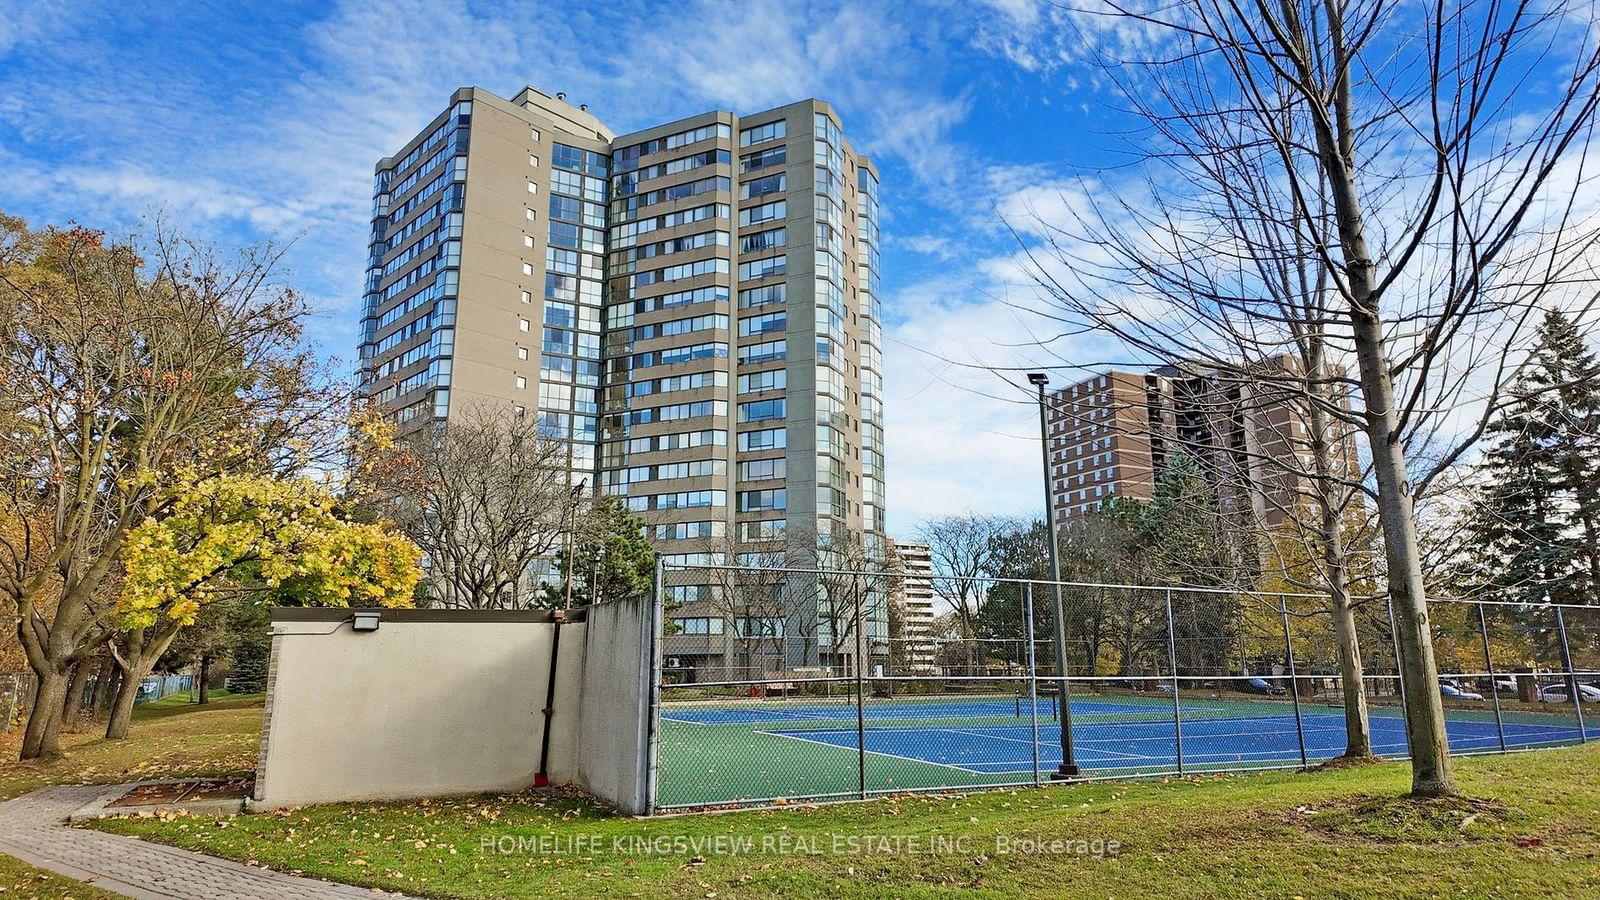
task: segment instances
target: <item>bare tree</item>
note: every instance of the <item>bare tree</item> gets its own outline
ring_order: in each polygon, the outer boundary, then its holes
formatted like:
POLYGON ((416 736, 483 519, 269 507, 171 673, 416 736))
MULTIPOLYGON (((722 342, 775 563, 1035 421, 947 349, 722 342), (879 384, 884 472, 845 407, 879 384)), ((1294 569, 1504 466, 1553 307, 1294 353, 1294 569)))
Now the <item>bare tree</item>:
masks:
POLYGON ((962 640, 967 642, 969 655, 968 667, 976 666, 975 648, 971 643, 975 635, 974 624, 987 591, 981 580, 992 575, 1001 548, 996 539, 1019 528, 1016 523, 992 517, 968 514, 930 520, 921 526, 917 535, 928 545, 934 574, 932 582, 934 593, 949 605, 955 617, 955 626, 962 640))
POLYGON ((725 678, 756 678, 762 675, 761 660, 772 660, 778 669, 787 667, 786 638, 781 624, 786 621, 789 608, 786 593, 792 579, 778 569, 788 565, 781 542, 741 543, 726 535, 706 540, 708 562, 717 567, 702 570, 711 583, 710 608, 723 619, 725 678), (744 670, 742 675, 733 670, 737 664, 725 657, 730 648, 736 648, 744 670))
POLYGON ((1397 619, 1416 795, 1455 792, 1431 642, 1414 508, 1417 496, 1476 441, 1500 405, 1500 390, 1518 366, 1531 309, 1593 300, 1594 217, 1574 202, 1588 179, 1588 143, 1600 94, 1600 63, 1589 3, 1404 5, 1379 2, 1242 4, 1228 0, 1183 0, 1149 12, 1107 3, 1089 17, 1112 17, 1151 39, 1133 60, 1101 47, 1102 69, 1143 122, 1148 180, 1136 187, 1095 185, 1072 200, 1079 224, 1040 226, 1050 248, 1035 256, 1036 272, 1060 317, 1080 326, 1084 317, 1163 357, 1225 357, 1241 343, 1298 348, 1311 359, 1295 391, 1301 399, 1364 432, 1371 456, 1372 494, 1382 527, 1388 591, 1397 619))
POLYGON ((428 576, 425 583, 435 606, 472 609, 522 609, 543 604, 537 563, 552 558, 577 523, 583 494, 571 481, 567 459, 569 445, 541 434, 536 419, 491 407, 466 405, 453 412, 448 424, 426 428, 399 439, 393 449, 378 448, 363 468, 366 485, 387 516, 427 555, 428 576))

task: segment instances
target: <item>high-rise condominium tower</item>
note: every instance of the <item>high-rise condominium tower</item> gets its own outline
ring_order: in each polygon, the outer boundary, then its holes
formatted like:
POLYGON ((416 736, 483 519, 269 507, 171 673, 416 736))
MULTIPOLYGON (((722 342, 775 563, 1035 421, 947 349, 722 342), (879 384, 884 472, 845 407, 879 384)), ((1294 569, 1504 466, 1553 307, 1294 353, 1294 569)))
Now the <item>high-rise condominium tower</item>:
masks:
MULTIPOLYGON (((1249 517, 1270 528, 1280 527, 1300 515, 1308 493, 1303 473, 1313 471, 1307 418, 1297 394, 1282 386, 1298 377, 1299 368, 1292 358, 1281 355, 1235 372, 1192 364, 1162 366, 1149 372, 1105 371, 1051 393, 1048 403, 1052 494, 1059 522, 1067 523, 1115 497, 1150 501, 1162 473, 1184 455, 1213 487, 1221 513, 1249 517)), ((1353 432, 1344 428, 1330 438, 1338 471, 1359 478, 1353 432)))
MULTIPOLYGON (((442 420, 472 405, 487 404, 537 418, 544 432, 568 443, 573 479, 626 498, 669 560, 690 561, 718 547, 756 545, 800 534, 826 542, 846 536, 881 556, 884 517, 877 171, 851 148, 829 104, 812 99, 749 115, 716 110, 618 137, 583 107, 528 87, 509 101, 478 88, 464 88, 416 137, 378 164, 359 359, 361 388, 406 429, 442 420)), ((711 587, 674 586, 691 614, 711 587)), ((705 625, 706 630, 751 626, 732 622, 705 625)))

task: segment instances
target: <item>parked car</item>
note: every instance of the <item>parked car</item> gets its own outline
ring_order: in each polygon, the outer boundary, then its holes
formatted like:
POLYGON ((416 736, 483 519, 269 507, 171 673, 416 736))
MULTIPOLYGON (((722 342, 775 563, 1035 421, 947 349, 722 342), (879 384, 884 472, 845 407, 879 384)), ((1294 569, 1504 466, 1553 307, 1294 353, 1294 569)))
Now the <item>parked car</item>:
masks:
POLYGON ((1448 681, 1441 681, 1439 688, 1443 698, 1467 701, 1482 701, 1486 698, 1481 694, 1473 691, 1465 691, 1452 682, 1448 681))
POLYGON ((1252 677, 1241 683, 1239 688, 1242 692, 1263 695, 1282 695, 1286 694, 1285 688, 1270 683, 1260 677, 1252 677))
MULTIPOLYGON (((1538 698, 1541 702, 1552 703, 1571 703, 1567 682, 1561 682, 1553 684, 1541 685, 1538 689, 1538 698)), ((1600 687, 1581 683, 1578 686, 1580 699, 1586 703, 1600 703, 1600 687)))

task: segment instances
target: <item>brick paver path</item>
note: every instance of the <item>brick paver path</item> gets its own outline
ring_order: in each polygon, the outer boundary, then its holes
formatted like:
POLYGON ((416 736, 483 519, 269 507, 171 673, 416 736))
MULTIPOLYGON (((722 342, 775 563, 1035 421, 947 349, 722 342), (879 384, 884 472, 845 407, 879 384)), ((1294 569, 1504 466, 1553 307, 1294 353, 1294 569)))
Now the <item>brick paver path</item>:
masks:
POLYGON ((287 875, 190 851, 91 830, 64 827, 65 818, 111 789, 106 785, 48 787, 0 804, 0 852, 71 878, 90 882, 98 887, 138 898, 347 898, 401 897, 368 889, 287 875))

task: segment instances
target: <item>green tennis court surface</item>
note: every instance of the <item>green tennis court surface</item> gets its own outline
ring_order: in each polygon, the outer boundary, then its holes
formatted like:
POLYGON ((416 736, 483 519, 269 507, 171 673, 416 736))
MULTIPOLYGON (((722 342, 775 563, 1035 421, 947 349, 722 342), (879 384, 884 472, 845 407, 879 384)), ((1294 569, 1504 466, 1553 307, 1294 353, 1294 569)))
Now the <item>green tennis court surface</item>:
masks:
MULTIPOLYGON (((996 695, 867 700, 859 723, 852 699, 667 701, 662 706, 657 803, 662 808, 768 801, 840 798, 875 793, 942 788, 958 789, 1033 783, 1036 770, 1046 782, 1062 759, 1058 725, 1051 701, 996 695), (857 750, 864 737, 864 767, 857 750)), ((1346 746, 1342 709, 1304 701, 1298 723, 1291 701, 1196 698, 1182 701, 1182 760, 1185 771, 1230 770, 1300 765, 1302 741, 1310 762, 1333 758, 1346 746)), ((1107 777, 1173 772, 1179 767, 1179 740, 1170 696, 1129 696, 1083 696, 1073 700, 1075 756, 1086 776, 1107 777)), ((1579 741, 1576 719, 1558 714, 1509 713, 1504 716, 1505 742, 1511 750, 1579 741)), ((1488 710, 1451 710, 1447 727, 1453 751, 1465 753, 1499 751, 1501 734, 1488 710)), ((1406 754, 1404 725, 1398 709, 1378 708, 1370 712, 1375 752, 1389 757, 1406 754)), ((1600 739, 1600 728, 1590 724, 1586 735, 1600 739)))

